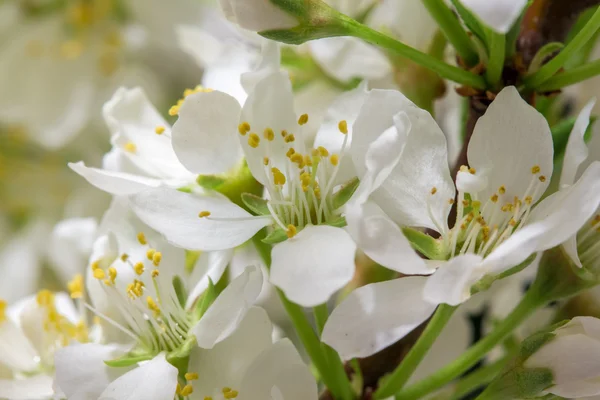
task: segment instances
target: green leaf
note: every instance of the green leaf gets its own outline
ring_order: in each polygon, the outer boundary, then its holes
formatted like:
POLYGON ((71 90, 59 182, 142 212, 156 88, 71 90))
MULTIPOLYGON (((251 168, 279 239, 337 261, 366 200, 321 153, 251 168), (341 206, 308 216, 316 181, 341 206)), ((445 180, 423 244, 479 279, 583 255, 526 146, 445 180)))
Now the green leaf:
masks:
POLYGON ((271 215, 267 205, 268 201, 260 197, 250 193, 243 193, 241 196, 243 202, 247 208, 257 215, 271 215))
POLYGON ((358 187, 360 182, 358 178, 356 177, 350 180, 343 185, 333 196, 332 202, 333 206, 333 209, 337 209, 343 206, 352 196, 355 192, 358 187))
POLYGON ((288 239, 287 232, 280 228, 277 228, 272 231, 264 238, 262 240, 263 243, 268 244, 275 244, 280 243, 288 239))
POLYGON ((540 69, 543 64, 550 56, 559 51, 564 47, 564 44, 559 42, 550 42, 543 46, 536 54, 531 62, 527 72, 528 75, 533 73, 540 69))
POLYGON ((149 354, 134 355, 130 353, 122 356, 116 359, 112 360, 104 361, 107 366, 118 368, 128 367, 136 364, 140 362, 145 361, 152 359, 155 355, 149 354))
POLYGON ((173 277, 172 282, 177 298, 179 302, 182 307, 185 307, 186 302, 187 298, 187 292, 184 284, 181 278, 177 275, 173 277))
POLYGON ((405 226, 402 231, 413 247, 415 249, 424 255, 429 259, 434 260, 443 260, 446 258, 442 248, 440 242, 432 237, 422 232, 405 226))
POLYGON ((209 283, 208 287, 203 294, 201 299, 198 300, 193 311, 194 321, 199 321, 201 318, 212 304, 218 295, 216 288, 211 278, 209 276, 209 283))
POLYGON ((471 31, 476 36, 484 43, 487 43, 485 31, 486 28, 484 27, 477 17, 472 14, 459 0, 451 0, 452 3, 465 24, 471 31))
POLYGON ((216 190, 228 180, 223 177, 215 175, 199 175, 197 178, 197 184, 206 189, 212 190, 216 190))

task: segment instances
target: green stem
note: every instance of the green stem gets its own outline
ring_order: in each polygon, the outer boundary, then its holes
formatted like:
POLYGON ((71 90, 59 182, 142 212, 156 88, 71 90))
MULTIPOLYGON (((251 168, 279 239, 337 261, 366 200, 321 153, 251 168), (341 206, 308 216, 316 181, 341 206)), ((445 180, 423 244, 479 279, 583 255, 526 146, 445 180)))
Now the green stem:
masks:
POLYGON ((427 326, 418 340, 405 357, 401 363, 392 374, 392 375, 386 378, 374 395, 374 399, 384 399, 394 395, 398 391, 400 390, 412 375, 446 325, 457 307, 441 304, 437 309, 427 326))
POLYGON ((495 328, 490 334, 482 339, 464 353, 457 359, 426 378, 402 390, 396 394, 396 399, 407 400, 419 399, 432 392, 442 387, 467 371, 497 345, 503 341, 518 326, 539 307, 543 305, 546 299, 534 285, 527 293, 509 315, 500 323, 495 328))
POLYGON ((506 46, 505 39, 505 35, 499 34, 491 30, 488 33, 489 41, 490 57, 486 71, 486 79, 491 87, 496 88, 499 86, 504 67, 506 46))
POLYGON ((458 83, 478 89, 484 89, 486 85, 485 81, 482 77, 457 67, 452 66, 444 62, 439 60, 435 57, 406 45, 390 37, 357 22, 357 21, 347 18, 344 25, 348 35, 362 39, 379 47, 393 51, 397 54, 407 58, 418 64, 435 72, 442 77, 458 83))
POLYGON ((600 26, 600 8, 598 8, 588 22, 574 38, 552 59, 536 72, 524 79, 527 87, 536 89, 552 77, 555 73, 561 69, 570 58, 574 56, 576 52, 580 50, 594 35, 600 26))
POLYGON ((478 55, 474 49, 473 44, 467 33, 463 28, 459 20, 443 0, 423 0, 423 3, 438 25, 440 29, 448 40, 456 50, 459 55, 469 67, 478 63, 478 55))
POLYGON ((450 400, 458 400, 469 394, 478 388, 491 382, 503 369, 510 358, 507 356, 491 364, 481 367, 456 383, 450 400))
POLYGON ((600 74, 600 60, 595 60, 595 61, 576 67, 562 73, 556 75, 544 82, 537 90, 540 92, 546 92, 558 90, 564 87, 581 82, 600 74))

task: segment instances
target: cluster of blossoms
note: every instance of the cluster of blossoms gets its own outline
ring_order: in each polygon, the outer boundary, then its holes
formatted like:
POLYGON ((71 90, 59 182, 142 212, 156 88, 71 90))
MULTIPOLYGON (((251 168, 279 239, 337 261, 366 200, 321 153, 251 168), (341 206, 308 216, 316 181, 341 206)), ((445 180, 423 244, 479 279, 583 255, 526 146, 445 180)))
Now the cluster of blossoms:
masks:
POLYGON ((600 8, 584 5, 564 44, 531 40, 531 31, 564 6, 552 0, 221 0, 217 2, 116 0, 12 1, 0 5, 1 68, 0 87, 16 96, 0 96, 0 134, 22 136, 19 151, 0 151, 0 164, 17 170, 31 158, 23 149, 52 149, 69 174, 93 191, 52 228, 59 205, 43 215, 26 214, 0 254, 0 372, 0 399, 200 400, 439 399, 600 399, 600 134, 594 134, 596 100, 562 88, 600 74, 598 61, 589 62, 600 25, 600 8), (81 130, 107 130, 111 140, 88 153, 80 151, 81 130), (201 67, 202 74, 186 80, 188 57, 201 67), (449 91, 449 81, 462 85, 449 91))

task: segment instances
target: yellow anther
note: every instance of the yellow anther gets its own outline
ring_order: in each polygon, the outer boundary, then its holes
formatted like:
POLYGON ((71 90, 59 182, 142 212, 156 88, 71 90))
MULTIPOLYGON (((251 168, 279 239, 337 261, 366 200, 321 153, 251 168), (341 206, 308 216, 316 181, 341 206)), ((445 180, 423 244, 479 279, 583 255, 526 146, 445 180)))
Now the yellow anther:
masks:
POLYGON ((503 185, 499 187, 498 191, 500 194, 504 194, 506 193, 506 189, 504 185, 503 185))
POLYGON ((105 279, 106 275, 103 269, 97 268, 99 269, 94 269, 93 274, 94 278, 98 279, 99 280, 105 279))
POLYGON ((199 377, 197 373, 187 372, 184 376, 187 381, 197 380, 199 377))
POLYGON ((137 262, 134 266, 133 268, 137 275, 142 275, 144 271, 144 264, 141 262, 137 262))
POLYGON ((162 259, 162 255, 161 252, 155 252, 155 253, 153 256, 152 261, 154 265, 154 266, 158 267, 162 259))
POLYGON ((284 138, 288 136, 288 134, 287 130, 282 130, 281 132, 281 136, 284 138))
POLYGON ((300 168, 302 168, 304 163, 304 158, 302 154, 299 153, 295 153, 291 155, 290 160, 295 163, 299 165, 300 168))
POLYGON ((54 295, 51 291, 44 289, 45 290, 41 290, 37 293, 36 300, 39 306, 50 306, 54 304, 54 295))
POLYGON ((147 244, 147 240, 143 232, 139 232, 137 235, 137 239, 138 241, 141 245, 145 245, 147 244))
POLYGON ((469 168, 465 165, 461 165, 459 169, 460 172, 468 172, 469 170, 469 168))
POLYGON ((529 196, 525 197, 525 202, 527 205, 531 205, 533 201, 533 200, 532 196, 529 196))
POLYGON ((452 198, 449 198, 448 200, 448 204, 453 205, 455 202, 456 201, 452 198))
POLYGON ((296 226, 289 224, 291 225, 288 225, 286 233, 288 238, 292 238, 297 234, 297 230, 296 226))
POLYGON ((155 249, 149 249, 148 251, 147 249, 146 255, 147 259, 151 261, 156 251, 155 249))
POLYGON ((473 200, 471 204, 473 208, 480 208, 481 204, 481 202, 476 200, 473 200))
POLYGON ((295 154, 295 149, 293 148, 289 148, 287 152, 286 151, 286 155, 288 158, 292 158, 290 157, 295 154))
POLYGON ((285 185, 286 181, 286 177, 285 176, 278 168, 274 167, 271 169, 273 176, 273 181, 275 185, 281 185, 281 186, 285 185))
POLYGON ((91 263, 91 268, 92 270, 96 270, 96 269, 100 268, 100 260, 96 260, 91 263))
POLYGON ((333 166, 337 166, 339 163, 339 156, 336 154, 332 154, 330 157, 330 161, 333 166))
POLYGON ((84 289, 84 280, 82 275, 81 274, 77 274, 72 280, 67 283, 67 287, 70 293, 71 298, 74 299, 78 299, 83 297, 84 289))
POLYGON ((124 262, 126 262, 128 260, 129 256, 128 254, 124 253, 120 256, 120 259, 124 262))
POLYGON ((62 43, 60 47, 60 55, 65 59, 69 60, 73 60, 79 58, 83 52, 84 46, 82 42, 78 40, 68 40, 62 43))
POLYGON ((546 181, 546 177, 542 175, 543 176, 541 176, 538 178, 541 183, 542 181, 542 183, 546 181))
POLYGON ((470 206, 469 205, 469 201, 465 199, 466 200, 462 200, 462 203, 464 207, 470 206))
POLYGON ((155 133, 159 135, 163 134, 165 132, 166 128, 163 126, 157 126, 155 129, 155 133))
POLYGON ((313 165, 312 158, 311 159, 310 155, 306 154, 304 157, 304 164, 308 166, 312 166, 313 165))
POLYGON ((117 276, 117 272, 116 268, 112 267, 111 267, 109 268, 108 269, 109 281, 113 284, 114 284, 117 276))
POLYGON ((180 395, 184 397, 187 396, 188 396, 193 393, 193 388, 190 384, 186 385, 181 389, 181 391, 180 395))
POLYGON ((260 137, 255 133, 251 133, 248 138, 248 145, 252 147, 252 148, 256 148, 259 146, 260 142, 260 137))
POLYGON ((265 139, 266 139, 269 141, 273 141, 275 137, 274 131, 270 128, 266 128, 264 131, 263 135, 265 139))
POLYGON ((285 136, 284 140, 286 143, 290 143, 295 141, 295 136, 292 134, 287 134, 289 135, 285 136))
POLYGON ((137 146, 132 142, 127 142, 124 146, 125 151, 126 151, 130 153, 135 153, 137 149, 137 146))
POLYGON ((174 105, 169 109, 168 114, 171 116, 179 115, 178 114, 180 108, 180 105, 174 105))
POLYGON ((264 157, 263 160, 263 165, 267 166, 269 163, 269 159, 268 157, 264 157))
POLYGON ((499 198, 498 194, 495 194, 491 196, 490 199, 491 201, 495 203, 497 202, 499 198))
POLYGON ((177 381, 176 390, 176 394, 179 395, 181 394, 181 390, 182 388, 180 383, 178 382, 177 381))
POLYGON ((238 391, 234 390, 230 390, 229 392, 223 394, 223 396, 224 398, 230 400, 228 399, 233 399, 237 398, 238 394, 239 394, 238 391))
POLYGON ((476 173, 476 169, 471 167, 471 169, 470 167, 468 171, 470 171, 468 172, 474 175, 476 173))
POLYGON ((343 120, 338 123, 338 127, 339 131, 343 134, 347 134, 348 132, 348 125, 346 120, 343 120))
POLYGON ((437 189, 436 187, 432 187, 431 192, 430 190, 431 195, 435 195, 437 193, 437 189))
POLYGON ((159 276, 159 270, 153 270, 151 273, 152 278, 155 278, 159 276))
POLYGON ((514 227, 514 225, 515 227, 517 223, 512 217, 509 222, 509 225, 514 227))
POLYGON ((4 322, 5 321, 7 317, 6 316, 7 303, 5 300, 1 300, 0 298, 0 323, 4 322))
POLYGON ((200 218, 204 218, 209 216, 212 214, 208 211, 201 211, 200 213, 199 211, 198 217, 200 218))
POLYGON ((224 394, 230 392, 232 389, 229 387, 223 387, 222 389, 222 393, 224 394))
POLYGON ((501 207, 501 210, 504 212, 511 212, 514 208, 513 204, 509 203, 508 203, 501 207))
POLYGON ((536 165, 531 168, 531 173, 535 175, 536 174, 540 173, 541 169, 539 165, 536 165))
POLYGON ((304 124, 308 123, 309 118, 308 114, 304 114, 299 117, 298 122, 299 125, 306 125, 304 124))
POLYGON ((329 151, 325 148, 323 146, 319 146, 317 149, 320 155, 320 156, 324 157, 328 157, 329 155, 329 151))
POLYGON ((251 129, 251 127, 249 123, 247 122, 242 122, 238 127, 238 132, 243 136, 245 136, 251 129))
POLYGON ((156 303, 152 298, 153 297, 149 296, 146 299, 147 305, 149 309, 153 311, 156 315, 160 314, 160 309, 156 303))
POLYGON ((205 396, 203 400, 212 400, 214 399, 210 396, 205 396))

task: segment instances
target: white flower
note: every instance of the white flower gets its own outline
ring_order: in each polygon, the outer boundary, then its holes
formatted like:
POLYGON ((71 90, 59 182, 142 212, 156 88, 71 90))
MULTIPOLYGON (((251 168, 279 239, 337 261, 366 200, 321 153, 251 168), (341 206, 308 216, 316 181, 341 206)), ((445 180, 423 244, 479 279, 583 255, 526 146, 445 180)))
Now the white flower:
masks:
MULTIPOLYGON (((346 120, 326 121, 312 149, 306 150, 302 134, 309 115, 296 116, 290 82, 283 73, 275 72, 259 82, 242 108, 233 97, 221 92, 199 93, 188 97, 182 106, 173 131, 173 144, 178 157, 187 168, 194 172, 210 170, 215 173, 226 171, 244 155, 254 178, 265 186, 268 196, 260 215, 255 217, 236 205, 218 198, 203 198, 165 189, 149 190, 132 197, 133 209, 144 222, 165 235, 170 242, 188 249, 212 250, 233 248, 245 242, 266 226, 274 225, 280 234, 279 243, 274 247, 270 281, 285 291, 292 301, 309 307, 323 303, 336 291, 348 283, 353 274, 355 245, 345 230, 334 226, 341 222, 340 204, 334 202, 341 176, 345 175, 343 162, 351 127, 346 120)), ((331 116, 354 115, 362 102, 364 91, 362 87, 346 95, 331 116)))
POLYGON ((566 398, 585 398, 600 395, 600 320, 592 317, 577 317, 554 331, 555 337, 545 344, 530 357, 526 361, 524 365, 527 368, 538 368, 551 369, 553 376, 553 385, 543 392, 566 398))
POLYGON ((163 185, 178 187, 189 185, 194 182, 195 176, 187 171, 177 159, 171 145, 171 129, 164 119, 148 100, 141 88, 130 89, 120 88, 103 108, 104 118, 112 135, 111 142, 113 149, 105 155, 102 169, 88 167, 82 162, 70 163, 69 166, 96 187, 114 195, 129 195, 151 187, 157 187, 163 185))
POLYGON ((457 305, 470 298, 472 286, 485 276, 496 276, 525 261, 534 253, 554 247, 573 235, 596 210, 600 202, 600 164, 589 169, 574 186, 536 205, 547 187, 553 169, 553 149, 550 131, 545 118, 523 101, 514 87, 508 87, 501 92, 477 124, 468 149, 469 167, 463 167, 457 178, 458 218, 452 230, 447 225, 448 215, 455 198, 455 190, 447 165, 446 143, 442 133, 428 113, 418 109, 397 92, 372 92, 355 124, 352 153, 359 176, 364 175, 354 199, 349 202, 346 216, 349 230, 360 248, 373 259, 385 266, 409 274, 426 275, 436 271, 430 278, 416 277, 371 285, 357 290, 333 312, 324 331, 323 340, 334 347, 345 357, 369 355, 396 341, 429 317, 439 303, 457 305), (398 225, 422 227, 439 231, 440 260, 425 262, 414 254, 398 225), (397 318, 385 318, 384 328, 373 329, 373 324, 356 322, 364 319, 383 318, 383 304, 398 304, 397 318), (350 319, 362 329, 349 329, 350 319), (378 125, 373 124, 371 115, 378 115, 378 125), (412 289, 422 295, 411 298, 412 289))
POLYGON ((487 25, 496 31, 502 34, 507 33, 519 17, 523 9, 527 5, 527 0, 497 0, 493 1, 483 0, 459 0, 487 25))
POLYGON ((257 32, 270 30, 285 29, 290 29, 299 25, 298 20, 273 3, 269 0, 218 0, 227 19, 241 26, 242 28, 257 32))
MULTIPOLYGON (((5 301, 0 300, 0 364, 7 372, 6 376, 0 376, 0 397, 18 400, 37 399, 52 399, 55 393, 53 386, 54 362, 54 354, 60 349, 68 345, 73 341, 82 342, 97 340, 99 331, 85 320, 85 315, 78 312, 67 293, 53 293, 47 290, 41 290, 38 294, 19 301, 9 307, 5 301)), ((83 289, 83 280, 81 276, 70 283, 74 298, 81 298, 83 289)), ((56 394, 60 396, 60 390, 56 394)))

